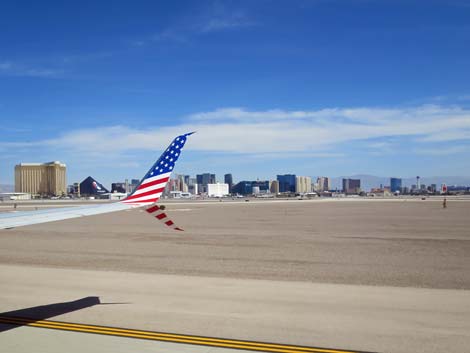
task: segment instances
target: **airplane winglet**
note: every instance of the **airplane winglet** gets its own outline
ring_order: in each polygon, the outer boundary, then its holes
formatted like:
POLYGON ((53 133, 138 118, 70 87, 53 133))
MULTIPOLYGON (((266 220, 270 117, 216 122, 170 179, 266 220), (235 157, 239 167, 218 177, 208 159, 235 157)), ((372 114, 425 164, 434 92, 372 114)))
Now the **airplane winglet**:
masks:
POLYGON ((120 202, 126 204, 131 204, 138 207, 143 206, 150 205, 158 201, 164 190, 176 163, 187 140, 187 136, 191 135, 196 131, 177 136, 150 169, 130 195, 120 202))

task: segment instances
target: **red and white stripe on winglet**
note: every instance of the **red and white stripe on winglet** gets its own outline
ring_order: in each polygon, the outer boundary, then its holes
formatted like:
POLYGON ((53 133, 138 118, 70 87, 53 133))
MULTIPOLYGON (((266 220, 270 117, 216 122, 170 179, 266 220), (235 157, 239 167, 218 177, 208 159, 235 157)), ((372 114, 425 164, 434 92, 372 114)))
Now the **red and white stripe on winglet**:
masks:
POLYGON ((154 205, 146 209, 146 213, 147 212, 152 216, 158 220, 162 221, 163 223, 169 227, 173 228, 175 230, 182 231, 184 230, 180 228, 175 225, 173 221, 169 219, 165 212, 157 205, 154 205))
POLYGON ((159 175, 145 179, 131 195, 121 202, 125 203, 132 204, 141 206, 155 203, 159 199, 163 192, 171 174, 171 172, 159 175))

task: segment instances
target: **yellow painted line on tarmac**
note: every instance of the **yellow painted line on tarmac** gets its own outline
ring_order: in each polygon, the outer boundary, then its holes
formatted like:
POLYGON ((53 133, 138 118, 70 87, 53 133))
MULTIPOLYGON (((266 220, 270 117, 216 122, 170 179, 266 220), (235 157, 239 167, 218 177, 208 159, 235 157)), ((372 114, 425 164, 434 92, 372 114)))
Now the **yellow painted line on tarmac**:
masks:
POLYGON ((359 353, 359 351, 310 347, 259 342, 197 336, 139 330, 73 323, 62 322, 46 320, 38 320, 25 318, 5 316, 0 316, 0 323, 20 326, 24 326, 44 328, 77 332, 98 334, 132 338, 179 343, 217 347, 276 353, 359 353))

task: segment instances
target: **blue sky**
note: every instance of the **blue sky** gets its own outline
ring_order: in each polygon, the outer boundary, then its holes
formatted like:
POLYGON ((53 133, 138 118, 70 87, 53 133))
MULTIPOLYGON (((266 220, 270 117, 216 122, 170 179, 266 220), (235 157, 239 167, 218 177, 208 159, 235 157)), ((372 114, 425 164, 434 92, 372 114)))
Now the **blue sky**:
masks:
POLYGON ((358 174, 371 174, 383 176, 444 175, 466 176, 470 175, 470 12, 470 1, 460 0, 440 1, 335 0, 259 1, 79 1, 2 1, 0 5, 0 183, 13 184, 13 166, 19 162, 40 162, 59 160, 68 164, 68 183, 79 181, 90 175, 104 183, 142 176, 174 135, 197 130, 190 139, 175 172, 193 175, 202 172, 233 173, 235 180, 272 178, 279 173, 334 176, 358 174))

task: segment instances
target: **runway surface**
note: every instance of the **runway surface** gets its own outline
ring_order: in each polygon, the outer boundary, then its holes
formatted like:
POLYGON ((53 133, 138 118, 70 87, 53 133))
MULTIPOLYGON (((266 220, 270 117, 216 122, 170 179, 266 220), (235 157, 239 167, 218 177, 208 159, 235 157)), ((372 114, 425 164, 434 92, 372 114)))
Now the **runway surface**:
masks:
MULTIPOLYGON (((392 202, 373 201, 341 202, 303 201, 291 202, 201 203, 167 204, 172 219, 187 231, 180 233, 168 230, 145 214, 132 211, 14 229, 0 234, 0 278, 2 285, 0 313, 46 305, 74 302, 97 296, 102 303, 40 319, 172 333, 337 349, 385 352, 464 352, 470 344, 470 236, 469 201, 449 202, 447 209, 442 209, 439 202, 417 200, 392 202)), ((171 347, 171 343, 151 342, 140 343, 136 340, 26 327, 0 332, 0 343, 11 352, 28 351, 32 344, 41 343, 51 351, 50 342, 56 342, 55 351, 61 351, 60 342, 82 342, 103 340, 103 348, 124 347, 163 352, 171 347)), ((188 352, 199 347, 183 345, 188 352)))

